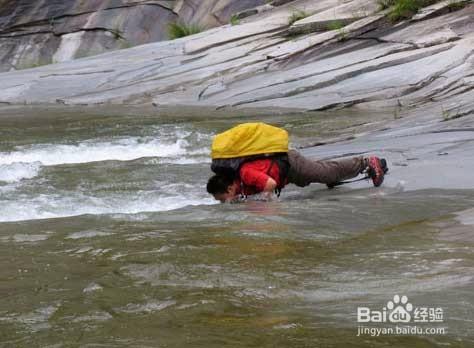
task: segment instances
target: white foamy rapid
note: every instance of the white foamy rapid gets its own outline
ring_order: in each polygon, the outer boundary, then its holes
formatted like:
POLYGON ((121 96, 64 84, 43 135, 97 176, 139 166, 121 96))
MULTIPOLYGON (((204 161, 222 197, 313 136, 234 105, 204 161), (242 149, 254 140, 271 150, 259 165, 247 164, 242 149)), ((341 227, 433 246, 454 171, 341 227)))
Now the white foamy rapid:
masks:
POLYGON ((145 157, 153 157, 160 158, 160 163, 173 163, 178 164, 201 163, 209 161, 208 156, 208 151, 207 147, 193 148, 184 137, 188 134, 184 133, 173 141, 163 141, 153 137, 135 137, 105 141, 86 141, 76 144, 40 144, 18 147, 16 151, 6 152, 0 152, 0 181, 9 183, 31 178, 37 175, 42 166, 50 166, 66 164, 75 164, 113 160, 122 161, 128 161, 145 157))
POLYGON ((11 183, 19 181, 22 179, 27 179, 35 177, 38 173, 40 169, 41 164, 38 162, 28 163, 18 162, 8 164, 0 164, 0 181, 11 183))
POLYGON ((131 214, 174 210, 190 205, 214 204, 205 191, 201 177, 190 173, 189 168, 183 173, 178 165, 190 165, 209 162, 209 144, 210 136, 174 127, 170 128, 160 127, 155 130, 158 134, 154 136, 136 136, 92 139, 73 143, 69 142, 34 144, 18 146, 9 152, 0 152, 0 203, 1 209, 0 222, 57 218, 89 214, 95 215, 108 214, 131 214), (83 175, 76 181, 68 181, 68 175, 74 172, 75 165, 93 162, 116 161, 130 161, 146 157, 139 165, 151 165, 156 172, 134 170, 134 164, 126 165, 128 171, 115 178, 107 173, 109 165, 104 165, 101 173, 102 164, 97 164, 94 168, 98 169, 89 178, 87 170, 81 168, 83 175), (59 170, 44 167, 71 164, 69 169, 59 170), (161 166, 161 164, 172 164, 175 166, 161 166))
POLYGON ((143 157, 178 157, 186 154, 186 150, 187 142, 182 139, 170 144, 163 143, 158 140, 143 140, 139 138, 130 138, 108 142, 86 142, 75 145, 50 144, 42 145, 36 145, 8 153, 0 153, 0 164, 27 163, 33 163, 38 162, 46 166, 65 164, 84 163, 111 160, 127 161, 143 157))
POLYGON ((63 195, 40 195, 35 197, 23 198, 13 201, 7 201, 1 202, 2 206, 2 213, 0 216, 0 222, 7 222, 42 219, 67 217, 88 214, 96 215, 109 214, 133 214, 151 212, 170 211, 188 206, 216 204, 216 201, 212 199, 203 192, 196 193, 192 193, 185 195, 177 193, 170 196, 164 195, 158 192, 139 193, 128 195, 101 197, 91 197, 81 194, 77 194, 68 197, 63 195))

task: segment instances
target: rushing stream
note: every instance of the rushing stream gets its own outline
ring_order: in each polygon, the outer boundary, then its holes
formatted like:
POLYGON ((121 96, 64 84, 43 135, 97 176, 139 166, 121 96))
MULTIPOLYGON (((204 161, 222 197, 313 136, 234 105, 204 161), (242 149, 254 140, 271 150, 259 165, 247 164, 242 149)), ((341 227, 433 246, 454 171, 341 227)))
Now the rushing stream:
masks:
MULTIPOLYGON (((279 201, 218 205, 204 191, 209 174, 209 147, 212 135, 243 120, 234 118, 225 121, 205 118, 171 120, 166 118, 129 116, 107 117, 76 115, 48 118, 0 118, 0 347, 335 347, 474 347, 474 225, 474 191, 434 190, 404 192, 393 185, 375 189, 367 185, 329 190, 318 184, 305 189, 288 187, 279 201), (446 328, 445 334, 371 337, 358 337, 357 306, 381 309, 395 294, 406 295, 413 305, 444 308, 444 321, 433 326, 446 328)), ((265 120, 289 129, 295 145, 308 143, 318 135, 331 135, 333 130, 324 119, 274 117, 265 120)), ((342 117, 339 125, 352 126, 342 117)))

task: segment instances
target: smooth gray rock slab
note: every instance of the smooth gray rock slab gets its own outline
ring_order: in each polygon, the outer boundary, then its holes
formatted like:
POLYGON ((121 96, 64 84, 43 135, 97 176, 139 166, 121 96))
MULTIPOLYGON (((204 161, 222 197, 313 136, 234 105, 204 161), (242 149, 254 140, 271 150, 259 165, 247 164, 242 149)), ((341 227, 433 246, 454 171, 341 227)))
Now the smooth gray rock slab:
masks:
MULTIPOLYGON (((421 106, 426 110, 444 110, 447 118, 469 115, 473 108, 472 101, 474 33, 471 29, 474 21, 474 5, 468 6, 461 10, 421 21, 389 24, 383 12, 360 19, 346 26, 343 38, 337 30, 287 38, 288 19, 295 7, 315 14, 326 11, 328 5, 340 6, 338 0, 308 1, 301 0, 276 7, 257 16, 250 16, 238 25, 227 25, 176 40, 149 44, 66 62, 70 48, 82 43, 82 37, 94 32, 64 34, 68 42, 54 42, 58 45, 56 59, 66 61, 57 64, 1 74, 0 103, 118 104, 153 105, 157 108, 176 105, 219 109, 278 108, 306 110, 325 110, 351 107, 365 109, 386 110, 396 118, 421 106)), ((95 33, 99 37, 87 37, 91 44, 86 50, 97 50, 107 38, 95 33)))
POLYGON ((295 22, 290 28, 290 32, 321 30, 331 30, 331 26, 340 26, 342 27, 357 20, 373 15, 379 10, 379 6, 375 0, 352 0, 354 1, 344 2, 339 5, 320 12, 295 22))
POLYGON ((88 1, 68 0, 64 1, 26 0, 0 1, 0 71, 6 71, 30 68, 42 65, 70 60, 148 43, 169 40, 169 23, 178 22, 185 25, 193 24, 205 29, 228 23, 231 16, 237 11, 261 5, 265 0, 247 0, 243 1, 231 0, 203 1, 181 0, 122 0, 88 1))

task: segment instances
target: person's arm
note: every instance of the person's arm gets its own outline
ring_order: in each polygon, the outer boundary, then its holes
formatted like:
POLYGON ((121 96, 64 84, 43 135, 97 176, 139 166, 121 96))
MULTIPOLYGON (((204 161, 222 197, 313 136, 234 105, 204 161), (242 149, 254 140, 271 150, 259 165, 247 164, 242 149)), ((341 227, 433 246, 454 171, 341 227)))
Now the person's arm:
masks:
POLYGON ((263 191, 262 194, 264 200, 268 201, 272 200, 274 191, 276 189, 277 185, 276 181, 272 178, 270 177, 268 178, 263 191))
POLYGON ((255 187, 257 191, 256 193, 262 193, 262 194, 266 200, 270 200, 272 196, 273 192, 277 186, 277 182, 271 177, 265 173, 244 165, 241 169, 240 174, 241 179, 244 184, 250 186, 255 187))
POLYGON ((268 177, 267 181, 263 190, 263 192, 273 192, 277 187, 277 183, 273 178, 269 177, 268 177))
POLYGON ((255 188, 258 193, 263 192, 267 188, 267 184, 270 185, 271 185, 271 181, 270 184, 268 184, 269 180, 270 180, 274 181, 271 177, 264 172, 255 169, 249 166, 244 164, 240 170, 240 177, 244 185, 255 188))

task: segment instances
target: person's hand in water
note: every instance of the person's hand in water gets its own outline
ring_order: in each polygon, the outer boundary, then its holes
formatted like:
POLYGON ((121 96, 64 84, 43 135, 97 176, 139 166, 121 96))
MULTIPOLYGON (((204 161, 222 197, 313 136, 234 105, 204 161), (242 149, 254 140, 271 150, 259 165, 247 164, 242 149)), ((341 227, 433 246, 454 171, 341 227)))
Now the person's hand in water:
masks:
POLYGON ((277 184, 275 180, 271 178, 268 178, 267 182, 264 189, 261 193, 255 195, 252 200, 257 201, 272 201, 274 197, 274 192, 277 186, 277 184))

